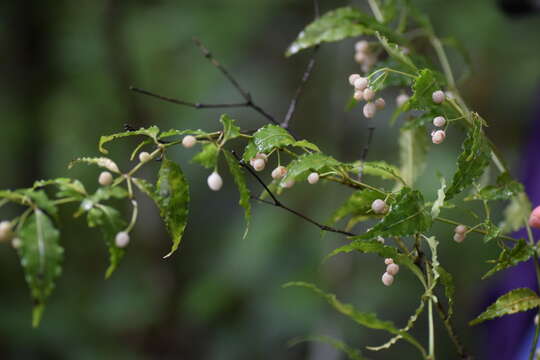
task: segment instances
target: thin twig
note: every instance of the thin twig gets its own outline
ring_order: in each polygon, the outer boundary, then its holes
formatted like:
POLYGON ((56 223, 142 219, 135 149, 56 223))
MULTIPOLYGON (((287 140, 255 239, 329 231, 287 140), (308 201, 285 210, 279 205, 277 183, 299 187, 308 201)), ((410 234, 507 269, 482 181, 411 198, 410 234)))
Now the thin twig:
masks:
POLYGON ((465 360, 469 360, 473 359, 472 356, 467 353, 463 345, 458 337, 448 316, 448 315, 440 301, 435 304, 437 304, 437 310, 440 317, 444 324, 448 334, 458 353, 461 359, 465 360))
POLYGON ((368 134, 367 141, 364 147, 361 155, 359 171, 358 172, 358 181, 362 181, 363 176, 364 164, 367 158, 370 146, 372 142, 373 136, 375 130, 375 126, 369 126, 368 129, 368 134))

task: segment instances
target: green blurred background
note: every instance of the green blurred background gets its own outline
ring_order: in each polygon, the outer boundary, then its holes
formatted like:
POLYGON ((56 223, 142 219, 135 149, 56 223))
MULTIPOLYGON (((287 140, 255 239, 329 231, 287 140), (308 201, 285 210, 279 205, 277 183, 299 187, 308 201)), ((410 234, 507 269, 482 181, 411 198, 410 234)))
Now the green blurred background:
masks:
MULTIPOLYGON (((250 236, 242 241, 243 218, 232 179, 226 177, 223 191, 214 194, 206 186, 207 171, 188 162, 194 151, 179 149, 173 157, 182 165, 193 187, 190 221, 179 253, 167 260, 162 259, 170 244, 154 206, 146 200, 125 260, 109 281, 103 279, 107 258, 100 234, 64 212, 62 242, 66 249, 65 269, 49 302, 40 329, 30 328, 31 300, 15 253, 7 243, 0 246, 0 359, 210 359, 215 360, 268 359, 343 359, 342 355, 322 344, 302 344, 289 349, 286 341, 297 336, 316 334, 336 336, 357 347, 382 344, 388 337, 385 333, 359 328, 303 289, 281 289, 281 284, 293 280, 312 281, 365 311, 375 311, 384 319, 392 319, 401 327, 417 306, 420 287, 406 270, 401 273, 392 287, 386 289, 379 280, 385 265, 373 256, 343 255, 322 264, 324 254, 343 243, 343 237, 328 234, 323 238, 316 228, 275 208, 255 204, 250 236)), ((69 176, 80 177, 90 189, 96 184, 97 170, 86 166, 67 171, 66 164, 76 156, 98 156, 97 141, 100 135, 120 131, 125 122, 137 127, 155 124, 160 127, 218 129, 219 110, 195 110, 165 103, 127 91, 130 84, 177 98, 205 102, 232 102, 241 100, 229 83, 204 59, 190 41, 192 36, 199 37, 268 111, 279 118, 283 117, 308 58, 305 54, 285 60, 283 51, 296 35, 313 17, 312 1, 301 0, 101 1, 11 1, 0 3, 0 109, 0 189, 30 186, 35 179, 69 176)), ((519 153, 526 136, 540 73, 539 17, 531 17, 517 21, 505 17, 492 0, 417 1, 415 2, 431 16, 439 35, 459 38, 471 53, 474 62, 473 75, 461 85, 465 99, 489 121, 488 135, 499 145, 518 175, 519 153)), ((351 90, 345 77, 358 69, 353 60, 353 40, 321 47, 316 67, 292 124, 295 133, 320 145, 324 151, 347 162, 358 158, 364 144, 367 124, 357 109, 349 114, 343 111, 351 90)), ((489 266, 485 261, 496 256, 496 247, 482 247, 475 237, 460 246, 451 241, 451 228, 436 228, 441 244, 441 261, 454 273, 458 289, 456 324, 467 346, 475 352, 482 344, 482 328, 469 329, 465 324, 478 311, 482 290, 490 284, 478 279, 489 266)), ((351 191, 331 184, 311 187, 303 184, 284 195, 286 203, 323 222, 351 191)), ((452 173, 462 135, 455 133, 428 155, 432 164, 420 182, 425 195, 432 199, 437 185, 436 169, 448 178, 452 173)), ((389 128, 380 114, 369 158, 397 162, 397 127, 389 128)), ((384 353, 365 354, 374 359, 416 358, 415 350, 403 342, 384 353)), ((264 118, 248 109, 228 111, 246 129, 264 125, 264 118)), ((125 167, 133 141, 127 140, 111 147, 113 158, 125 167)), ((439 360, 456 358, 440 325, 439 360)), ((426 341, 426 317, 421 317, 414 333, 426 341)), ((322 12, 349 2, 320 0, 322 12)), ((4 206, 0 218, 11 218, 18 209, 4 206)), ((464 66, 456 53, 451 55, 459 71, 464 66)), ((389 91, 383 95, 392 104, 397 92, 389 91)), ((453 217, 467 219, 467 215, 455 210, 453 217)), ((159 164, 145 174, 151 179, 159 164)), ((365 8, 364 0, 352 3, 365 8)))

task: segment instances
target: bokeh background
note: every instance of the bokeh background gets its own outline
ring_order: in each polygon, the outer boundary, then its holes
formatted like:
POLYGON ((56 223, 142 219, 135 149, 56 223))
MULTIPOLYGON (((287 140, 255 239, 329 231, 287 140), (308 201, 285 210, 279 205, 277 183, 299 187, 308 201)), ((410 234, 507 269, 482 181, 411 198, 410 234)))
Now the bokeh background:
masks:
MULTIPOLYGON (((333 311, 327 304, 303 289, 281 289, 283 283, 293 280, 312 281, 365 311, 372 311, 402 326, 416 307, 421 289, 410 274, 403 270, 392 287, 386 289, 379 280, 385 266, 375 256, 343 255, 322 264, 323 255, 345 241, 332 233, 322 237, 318 229, 275 208, 255 203, 250 236, 243 241, 243 216, 231 178, 226 177, 223 191, 214 194, 206 186, 207 171, 188 162, 195 150, 178 150, 173 158, 182 164, 193 189, 190 221, 179 253, 167 260, 162 259, 170 244, 155 207, 146 200, 126 258, 110 280, 103 280, 107 257, 99 232, 88 230, 83 222, 70 220, 70 211, 64 212, 62 242, 66 249, 64 271, 49 302, 40 329, 31 329, 31 302, 15 252, 5 243, 0 248, 0 359, 198 359, 225 360, 258 359, 340 359, 344 357, 325 345, 304 344, 289 348, 286 342, 297 336, 317 334, 336 336, 359 348, 384 343, 389 336, 381 332, 365 330, 333 311)), ((129 92, 130 84, 189 101, 222 102, 242 100, 230 85, 202 56, 191 42, 192 35, 199 37, 268 111, 279 118, 283 117, 308 58, 305 54, 286 60, 282 52, 313 15, 312 2, 299 0, 103 1, 11 1, 0 2, 0 189, 30 186, 35 179, 69 176, 80 177, 90 189, 97 185, 97 169, 82 166, 68 172, 66 164, 76 156, 98 156, 97 141, 100 135, 120 131, 125 122, 137 127, 155 124, 162 128, 187 128, 218 129, 220 111, 187 109, 129 92)), ((474 64, 472 76, 460 84, 465 99, 489 121, 488 133, 500 147, 515 174, 519 175, 520 150, 528 137, 540 72, 540 18, 532 16, 517 20, 505 16, 492 0, 419 1, 414 2, 431 16, 439 35, 459 38, 471 54, 474 64)), ((357 160, 366 139, 366 123, 358 111, 343 112, 351 91, 345 77, 358 69, 353 60, 353 40, 321 47, 316 67, 292 124, 294 131, 341 160, 357 160)), ((482 246, 479 237, 458 245, 451 241, 452 229, 443 226, 435 230, 441 242, 441 260, 455 276, 457 295, 455 323, 467 347, 477 353, 483 345, 485 327, 470 328, 465 324, 480 311, 481 297, 491 282, 478 280, 497 253, 496 245, 482 246)), ((351 191, 331 184, 311 186, 301 184, 284 196, 286 203, 323 222, 351 191)), ((433 198, 438 184, 435 169, 450 178, 463 135, 456 132, 429 154, 431 164, 420 184, 427 198, 433 198)), ((380 114, 369 158, 397 162, 397 127, 389 128, 383 120, 393 109, 380 114)), ((264 125, 265 119, 248 109, 227 111, 246 129, 264 125)), ((366 354, 373 359, 416 358, 415 350, 404 342, 384 353, 366 354)), ((112 146, 113 158, 125 167, 133 141, 127 140, 112 146)), ((439 325, 439 359, 457 358, 439 325)), ((423 315, 414 332, 425 341, 427 319, 423 315)), ((320 0, 322 12, 349 2, 320 0)), ((17 208, 3 207, 0 218, 15 216, 17 208)), ((451 54, 459 73, 465 67, 457 54, 451 54)), ((467 220, 467 213, 456 211, 451 216, 467 220)), ((391 104, 398 91, 383 94, 391 104)), ((159 164, 145 174, 151 180, 159 164)), ((353 1, 356 6, 365 7, 364 1, 353 1)))

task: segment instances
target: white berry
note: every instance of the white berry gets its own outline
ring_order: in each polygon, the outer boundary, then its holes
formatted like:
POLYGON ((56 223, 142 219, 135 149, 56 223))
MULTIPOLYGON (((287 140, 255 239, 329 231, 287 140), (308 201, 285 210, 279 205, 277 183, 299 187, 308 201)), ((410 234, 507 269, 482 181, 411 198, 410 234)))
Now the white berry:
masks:
POLYGON ((217 172, 212 172, 207 179, 207 183, 209 187, 212 191, 219 191, 223 185, 223 181, 221 177, 217 172))
POLYGON ((357 52, 354 57, 355 61, 359 64, 361 64, 365 62, 368 56, 365 52, 357 52))
POLYGON ((262 158, 258 158, 253 161, 253 167, 256 171, 260 171, 264 170, 265 166, 266 166, 266 162, 262 158))
POLYGON ((356 52, 365 52, 369 50, 369 42, 365 40, 361 40, 361 41, 356 42, 355 47, 356 52))
POLYGON ((396 99, 396 103, 398 107, 402 107, 408 100, 409 102, 410 97, 406 94, 399 94, 396 99))
POLYGON ((397 275, 399 271, 399 265, 392 263, 393 264, 388 264, 386 270, 387 273, 393 276, 397 275))
POLYGON ((374 117, 376 113, 376 107, 374 103, 373 102, 369 102, 365 104, 363 108, 363 113, 365 117, 369 119, 374 117))
POLYGON ((313 172, 311 173, 310 173, 307 179, 308 183, 311 184, 316 184, 319 180, 319 174, 317 172, 313 172))
POLYGON ((394 277, 391 275, 385 272, 382 276, 382 282, 385 286, 389 286, 392 285, 393 281, 394 281, 394 277))
POLYGON ((11 243, 11 244, 14 249, 18 249, 22 247, 22 240, 19 238, 14 238, 11 243))
POLYGON ((386 265, 393 264, 394 262, 392 258, 386 258, 384 262, 386 265))
POLYGON ((432 142, 435 144, 441 144, 444 140, 446 136, 445 131, 443 130, 436 130, 438 131, 434 131, 431 136, 432 136, 432 142))
POLYGON ((466 226, 461 224, 456 227, 454 231, 455 231, 455 233, 461 234, 465 234, 467 232, 467 228, 466 226))
POLYGON ((10 221, 4 221, 0 222, 0 242, 7 241, 11 239, 12 235, 12 226, 10 221))
POLYGON ((455 232, 453 239, 456 242, 460 243, 464 241, 465 237, 465 235, 464 234, 456 233, 455 232))
POLYGON ((253 168, 256 160, 261 159, 266 163, 268 160, 268 158, 266 154, 262 153, 258 153, 250 160, 250 164, 253 168))
POLYGON ((376 240, 382 244, 386 243, 385 242, 385 239, 381 236, 378 236, 376 240))
POLYGON ((445 117, 441 116, 438 116, 433 119, 433 125, 437 127, 444 127, 446 123, 446 121, 445 117))
POLYGON ((149 153, 147 152, 142 152, 139 154, 139 158, 140 162, 144 162, 142 163, 149 161, 151 157, 149 153))
POLYGON ((374 200, 371 206, 372 209, 374 213, 378 214, 382 214, 386 213, 388 209, 387 205, 385 201, 381 199, 378 199, 374 200))
POLYGON ((374 102, 377 109, 378 110, 383 110, 385 108, 386 104, 385 100, 383 98, 379 98, 374 101, 376 102, 374 102))
POLYGON ((122 248, 126 247, 129 243, 130 239, 129 234, 126 232, 118 232, 115 238, 115 243, 117 247, 122 248))
POLYGON ((354 99, 358 101, 362 101, 363 99, 363 91, 355 91, 353 97, 354 99))
POLYGON ((197 142, 197 140, 195 136, 189 135, 187 136, 186 136, 182 139, 182 143, 183 147, 188 148, 190 148, 194 146, 197 142))
POLYGON ((439 90, 433 92, 432 97, 433 102, 437 103, 435 104, 440 104, 445 101, 446 97, 445 93, 443 91, 439 90))
POLYGON ((534 324, 537 325, 538 325, 539 321, 539 315, 537 314, 534 319, 534 324))
POLYGON ((366 101, 371 101, 375 96, 375 92, 374 90, 370 88, 366 88, 363 92, 363 96, 366 101))
POLYGON ((281 185, 284 188, 292 188, 294 186, 295 182, 294 180, 289 180, 285 182, 281 185))
POLYGON ((283 178, 287 173, 287 168, 286 168, 283 166, 278 166, 273 170, 271 174, 272 178, 276 180, 279 179, 283 178))
POLYGON ((103 186, 107 186, 111 185, 113 181, 113 177, 111 173, 107 171, 102 171, 104 172, 101 172, 98 179, 98 183, 103 186))
POLYGON ((360 77, 354 81, 354 86, 356 90, 362 91, 367 88, 368 84, 368 79, 364 77, 360 77))
POLYGON ((354 86, 355 81, 360 78, 362 77, 358 74, 351 74, 348 79, 349 82, 351 86, 354 86))

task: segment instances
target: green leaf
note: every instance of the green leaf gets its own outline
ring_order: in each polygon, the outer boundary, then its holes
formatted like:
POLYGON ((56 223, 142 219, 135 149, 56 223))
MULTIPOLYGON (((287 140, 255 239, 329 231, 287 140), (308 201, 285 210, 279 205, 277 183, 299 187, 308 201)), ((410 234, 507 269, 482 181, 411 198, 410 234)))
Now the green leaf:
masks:
POLYGON ((487 218, 483 224, 484 230, 485 228, 486 233, 483 239, 484 243, 486 243, 498 237, 502 234, 502 230, 488 219, 487 218))
POLYGON ((53 290, 55 286, 55 279, 61 274, 61 264, 63 256, 63 249, 59 243, 59 232, 54 226, 51 220, 40 209, 36 209, 24 223, 18 233, 18 235, 21 240, 21 246, 18 250, 19 257, 25 273, 25 278, 30 288, 32 297, 34 301, 33 319, 32 321, 34 328, 39 325, 46 300, 53 290))
POLYGON ((473 113, 472 116, 472 125, 462 146, 462 152, 459 156, 457 162, 457 169, 452 181, 452 183, 446 191, 446 197, 448 201, 453 197, 461 192, 467 187, 474 183, 482 174, 490 162, 490 150, 488 142, 482 130, 482 122, 478 115, 473 113))
POLYGON ((159 128, 156 126, 152 126, 148 128, 142 128, 138 130, 134 131, 127 131, 113 134, 104 136, 101 136, 99 143, 99 151, 104 154, 108 153, 108 149, 105 149, 104 145, 109 142, 121 138, 132 136, 147 136, 151 138, 157 143, 157 136, 159 132, 159 128))
POLYGON ((361 216, 367 219, 376 215, 372 213, 371 207, 373 201, 381 197, 381 194, 375 191, 368 189, 363 189, 355 192, 332 214, 330 222, 332 224, 336 223, 347 216, 357 217, 361 216))
POLYGON ((298 147, 309 150, 317 152, 320 152, 320 150, 318 146, 306 140, 299 140, 301 141, 296 141, 293 145, 293 146, 298 147))
POLYGON ((155 188, 155 186, 144 179, 138 178, 132 178, 133 183, 134 183, 139 190, 144 193, 152 199, 157 202, 157 194, 155 188))
POLYGON ((383 179, 393 180, 403 184, 406 182, 402 178, 400 174, 400 170, 398 168, 383 161, 374 161, 370 162, 365 162, 363 165, 363 174, 368 175, 375 176, 379 177, 383 179))
POLYGON ((305 337, 301 337, 293 339, 288 343, 291 347, 303 342, 320 342, 325 343, 331 346, 337 350, 341 351, 347 355, 348 359, 353 360, 363 360, 366 358, 363 358, 360 351, 349 346, 343 342, 339 340, 330 337, 324 336, 309 336, 305 337))
POLYGON ((232 139, 236 138, 240 136, 240 128, 234 124, 236 120, 234 120, 224 113, 220 118, 220 121, 223 125, 223 133, 221 143, 222 145, 226 143, 228 141, 232 139))
POLYGON ((66 197, 73 197, 71 198, 81 199, 87 196, 86 190, 83 184, 79 180, 67 178, 58 178, 50 180, 44 180, 36 181, 33 186, 34 189, 41 188, 51 185, 57 186, 59 190, 56 196, 59 198, 66 197))
POLYGON ((174 136, 192 135, 197 136, 205 136, 209 137, 208 133, 199 129, 195 130, 188 129, 180 130, 174 129, 170 129, 159 134, 158 139, 162 139, 167 138, 174 136))
POLYGON ((310 172, 326 172, 342 165, 340 162, 329 156, 319 153, 308 153, 300 156, 292 161, 287 167, 287 173, 281 182, 282 184, 290 180, 299 181, 303 181, 307 179, 310 172))
POLYGON ((433 204, 432 207, 431 211, 431 215, 432 219, 434 219, 438 217, 440 213, 440 208, 444 206, 445 199, 446 195, 445 193, 446 183, 445 179, 441 176, 441 187, 437 192, 437 198, 433 204))
POLYGON ((443 286, 445 291, 445 295, 448 300, 448 308, 447 319, 450 319, 453 313, 453 306, 455 294, 455 287, 452 275, 441 266, 440 265, 436 268, 440 276, 440 282, 443 286))
POLYGON ((426 166, 426 156, 428 148, 427 132, 424 127, 417 127, 419 128, 411 129, 401 130, 399 140, 401 165, 400 172, 402 178, 408 186, 413 186, 416 180, 423 172, 426 166))
POLYGON ((489 185, 484 187, 474 195, 465 199, 466 200, 508 200, 515 196, 524 191, 524 188, 522 184, 512 179, 509 173, 505 172, 498 176, 496 181, 496 185, 489 185))
POLYGON ((123 199, 129 196, 127 191, 123 188, 119 186, 113 187, 101 187, 97 189, 95 193, 88 198, 92 203, 98 203, 109 200, 112 198, 117 199, 123 199))
POLYGON ((540 297, 532 290, 528 288, 520 288, 511 291, 500 297, 481 314, 475 319, 470 322, 469 325, 475 325, 491 319, 529 310, 540 306, 540 297))
POLYGON ((412 61, 409 56, 404 53, 403 49, 396 44, 391 42, 384 36, 377 32, 376 35, 380 43, 389 55, 391 57, 397 61, 404 65, 411 70, 416 72, 418 69, 412 61))
POLYGON ((171 256, 176 251, 179 246, 186 227, 189 209, 190 196, 189 191, 189 185, 179 165, 165 158, 164 158, 158 174, 157 189, 157 204, 160 210, 160 214, 166 225, 168 230, 172 237, 173 244, 171 250, 164 258, 171 256))
POLYGON ((253 158, 258 153, 266 153, 276 148, 284 147, 289 145, 293 145, 296 141, 288 131, 277 125, 270 124, 261 128, 254 133, 253 137, 246 147, 243 158, 246 162, 253 158))
POLYGON ((47 195, 43 190, 38 190, 31 188, 26 188, 24 189, 18 189, 13 191, 7 190, 0 190, 0 199, 6 199, 12 202, 25 206, 32 206, 34 205, 48 213, 49 215, 56 216, 58 212, 57 208, 54 202, 47 195))
POLYGON ((84 157, 82 158, 78 158, 70 162, 67 169, 71 169, 75 165, 81 163, 92 164, 108 170, 115 173, 121 173, 116 163, 112 160, 108 158, 104 157, 84 157))
POLYGON ((491 276, 497 272, 508 268, 516 265, 521 262, 527 261, 533 256, 535 252, 534 248, 527 244, 524 239, 520 239, 517 244, 515 244, 513 248, 504 248, 496 261, 496 265, 485 274, 481 279, 485 279, 491 276))
POLYGON ((251 213, 250 192, 247 186, 245 177, 241 167, 231 153, 227 151, 224 151, 225 158, 227 162, 230 171, 233 177, 238 189, 240 196, 239 204, 245 209, 245 213, 246 229, 242 238, 246 238, 248 233, 250 223, 251 213))
POLYGON ((531 204, 527 196, 523 191, 517 195, 513 197, 511 201, 504 211, 504 220, 499 226, 502 231, 502 233, 506 233, 518 230, 525 226, 525 222, 528 218, 532 210, 531 204))
POLYGON ((201 165, 206 168, 210 169, 214 169, 216 166, 219 153, 219 150, 216 144, 212 143, 208 143, 203 145, 202 150, 198 154, 193 157, 192 161, 201 165))
POLYGON ((412 87, 413 91, 413 95, 405 105, 406 109, 404 110, 410 110, 414 109, 419 110, 431 110, 436 111, 440 114, 444 114, 446 109, 453 114, 456 112, 445 102, 442 104, 436 104, 433 102, 432 93, 443 88, 443 81, 441 75, 430 69, 423 69, 419 71, 419 75, 412 87))

